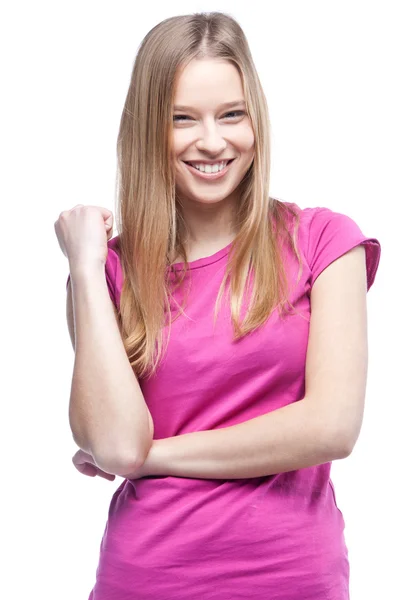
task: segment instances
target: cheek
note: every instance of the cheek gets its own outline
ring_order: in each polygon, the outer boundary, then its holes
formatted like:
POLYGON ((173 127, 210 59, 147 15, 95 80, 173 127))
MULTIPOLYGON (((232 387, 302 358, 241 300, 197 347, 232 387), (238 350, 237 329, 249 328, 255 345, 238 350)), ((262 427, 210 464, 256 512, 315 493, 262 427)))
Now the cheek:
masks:
POLYGON ((241 137, 240 141, 241 147, 243 152, 247 152, 254 151, 255 143, 255 139, 253 131, 251 127, 249 126, 244 129, 241 133, 241 137))
POLYGON ((176 130, 173 135, 172 140, 173 147, 175 156, 178 156, 184 152, 188 146, 192 141, 192 137, 188 129, 186 131, 182 129, 180 130, 176 130))

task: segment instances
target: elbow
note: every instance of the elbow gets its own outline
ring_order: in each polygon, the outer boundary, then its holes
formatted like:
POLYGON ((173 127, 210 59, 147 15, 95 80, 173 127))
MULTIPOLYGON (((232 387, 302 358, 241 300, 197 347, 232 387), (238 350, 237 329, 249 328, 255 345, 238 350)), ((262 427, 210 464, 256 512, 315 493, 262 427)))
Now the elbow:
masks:
POLYGON ((331 415, 328 420, 325 412, 317 412, 313 406, 311 414, 314 419, 314 435, 322 454, 327 459, 326 462, 333 460, 338 460, 348 457, 352 452, 354 445, 354 436, 348 425, 344 426, 342 420, 331 415))
POLYGON ((346 435, 342 432, 336 432, 333 438, 332 447, 332 451, 335 459, 343 459, 348 457, 351 453, 353 449, 354 444, 350 440, 349 436, 346 435))
POLYGON ((341 444, 341 454, 342 454, 341 458, 346 458, 352 453, 355 443, 351 441, 347 438, 345 442, 341 444))
POLYGON ((328 423, 321 426, 321 422, 319 422, 313 437, 314 438, 318 454, 320 458, 320 462, 330 462, 334 460, 339 460, 345 458, 350 454, 349 445, 345 435, 343 433, 333 429, 328 423))
POLYGON ((134 448, 128 448, 127 444, 112 442, 110 447, 110 444, 105 445, 103 435, 101 442, 98 439, 96 443, 84 436, 78 428, 72 426, 72 422, 70 423, 74 441, 83 450, 92 456, 97 466, 106 472, 124 477, 126 473, 132 473, 144 464, 153 442, 154 430, 154 425, 150 413, 148 413, 148 427, 140 431, 139 438, 134 448), (121 446, 118 449, 117 445, 121 446))
POLYGON ((144 461, 137 457, 131 455, 127 455, 116 457, 105 457, 97 456, 95 459, 96 464, 105 472, 120 476, 126 478, 127 474, 132 473, 132 474, 141 467, 144 461))
POLYGON ((96 462, 101 469, 105 471, 125 478, 127 473, 133 473, 144 464, 153 442, 153 435, 150 436, 151 430, 148 435, 144 435, 136 448, 132 449, 126 449, 119 452, 111 452, 105 453, 100 451, 94 453, 96 462))

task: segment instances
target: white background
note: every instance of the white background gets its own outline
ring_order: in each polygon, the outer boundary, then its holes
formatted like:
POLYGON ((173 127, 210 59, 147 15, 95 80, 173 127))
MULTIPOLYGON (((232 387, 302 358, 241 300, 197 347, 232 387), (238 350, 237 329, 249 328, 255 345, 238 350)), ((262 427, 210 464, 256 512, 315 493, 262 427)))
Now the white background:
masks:
POLYGON ((272 126, 272 165, 271 194, 302 207, 325 206, 353 217, 366 236, 376 237, 382 245, 382 256, 375 282, 368 294, 369 334, 369 373, 363 427, 355 449, 348 459, 332 463, 332 476, 339 506, 344 515, 351 570, 351 600, 398 598, 399 527, 397 485, 399 410, 399 321, 398 317, 399 229, 399 25, 396 2, 319 1, 197 2, 138 3, 131 1, 70 1, 66 2, 12 2, 2 8, 0 44, 1 68, 1 188, 3 233, 1 237, 2 275, 2 447, 3 481, 1 499, 3 559, 0 596, 9 599, 86 600, 94 583, 100 544, 111 496, 123 479, 112 481, 80 475, 70 460, 77 449, 69 429, 68 406, 74 356, 66 325, 65 306, 68 263, 58 245, 53 226, 61 211, 80 203, 101 205, 115 212, 114 199, 117 130, 137 48, 148 30, 167 17, 201 11, 226 11, 238 20, 246 35, 267 96, 272 126))

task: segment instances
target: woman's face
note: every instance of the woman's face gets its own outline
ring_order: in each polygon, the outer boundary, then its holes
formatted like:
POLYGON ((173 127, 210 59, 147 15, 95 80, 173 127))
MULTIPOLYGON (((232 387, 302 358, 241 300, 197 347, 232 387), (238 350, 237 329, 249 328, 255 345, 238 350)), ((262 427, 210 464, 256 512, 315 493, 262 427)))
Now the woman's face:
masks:
POLYGON ((173 143, 176 173, 176 190, 181 200, 199 203, 206 205, 220 202, 226 199, 238 200, 236 189, 251 166, 254 156, 254 133, 246 110, 242 85, 240 76, 235 66, 225 60, 209 59, 205 60, 193 60, 187 65, 178 78, 177 87, 174 103, 173 143), (202 173, 187 165, 187 160, 199 164, 203 161, 217 163, 228 159, 234 159, 219 175, 202 173), (232 107, 223 105, 232 102, 232 107))

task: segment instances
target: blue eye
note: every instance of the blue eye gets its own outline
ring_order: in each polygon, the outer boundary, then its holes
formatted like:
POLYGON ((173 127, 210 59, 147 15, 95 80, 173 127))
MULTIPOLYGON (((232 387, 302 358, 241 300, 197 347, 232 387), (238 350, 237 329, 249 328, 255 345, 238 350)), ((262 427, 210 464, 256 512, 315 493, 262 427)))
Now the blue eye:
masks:
MULTIPOLYGON (((244 111, 232 111, 230 112, 225 114, 224 117, 231 118, 236 118, 237 115, 241 115, 245 114, 244 111), (228 117, 228 115, 236 115, 233 117, 228 117)), ((188 115, 174 115, 173 119, 175 120, 173 121, 180 121, 187 118, 188 119, 190 119, 191 118, 186 116, 188 115)))
MULTIPOLYGON (((224 116, 231 115, 240 115, 245 114, 244 111, 234 111, 229 113, 228 113, 224 116)), ((234 116, 233 118, 235 118, 234 116)))

